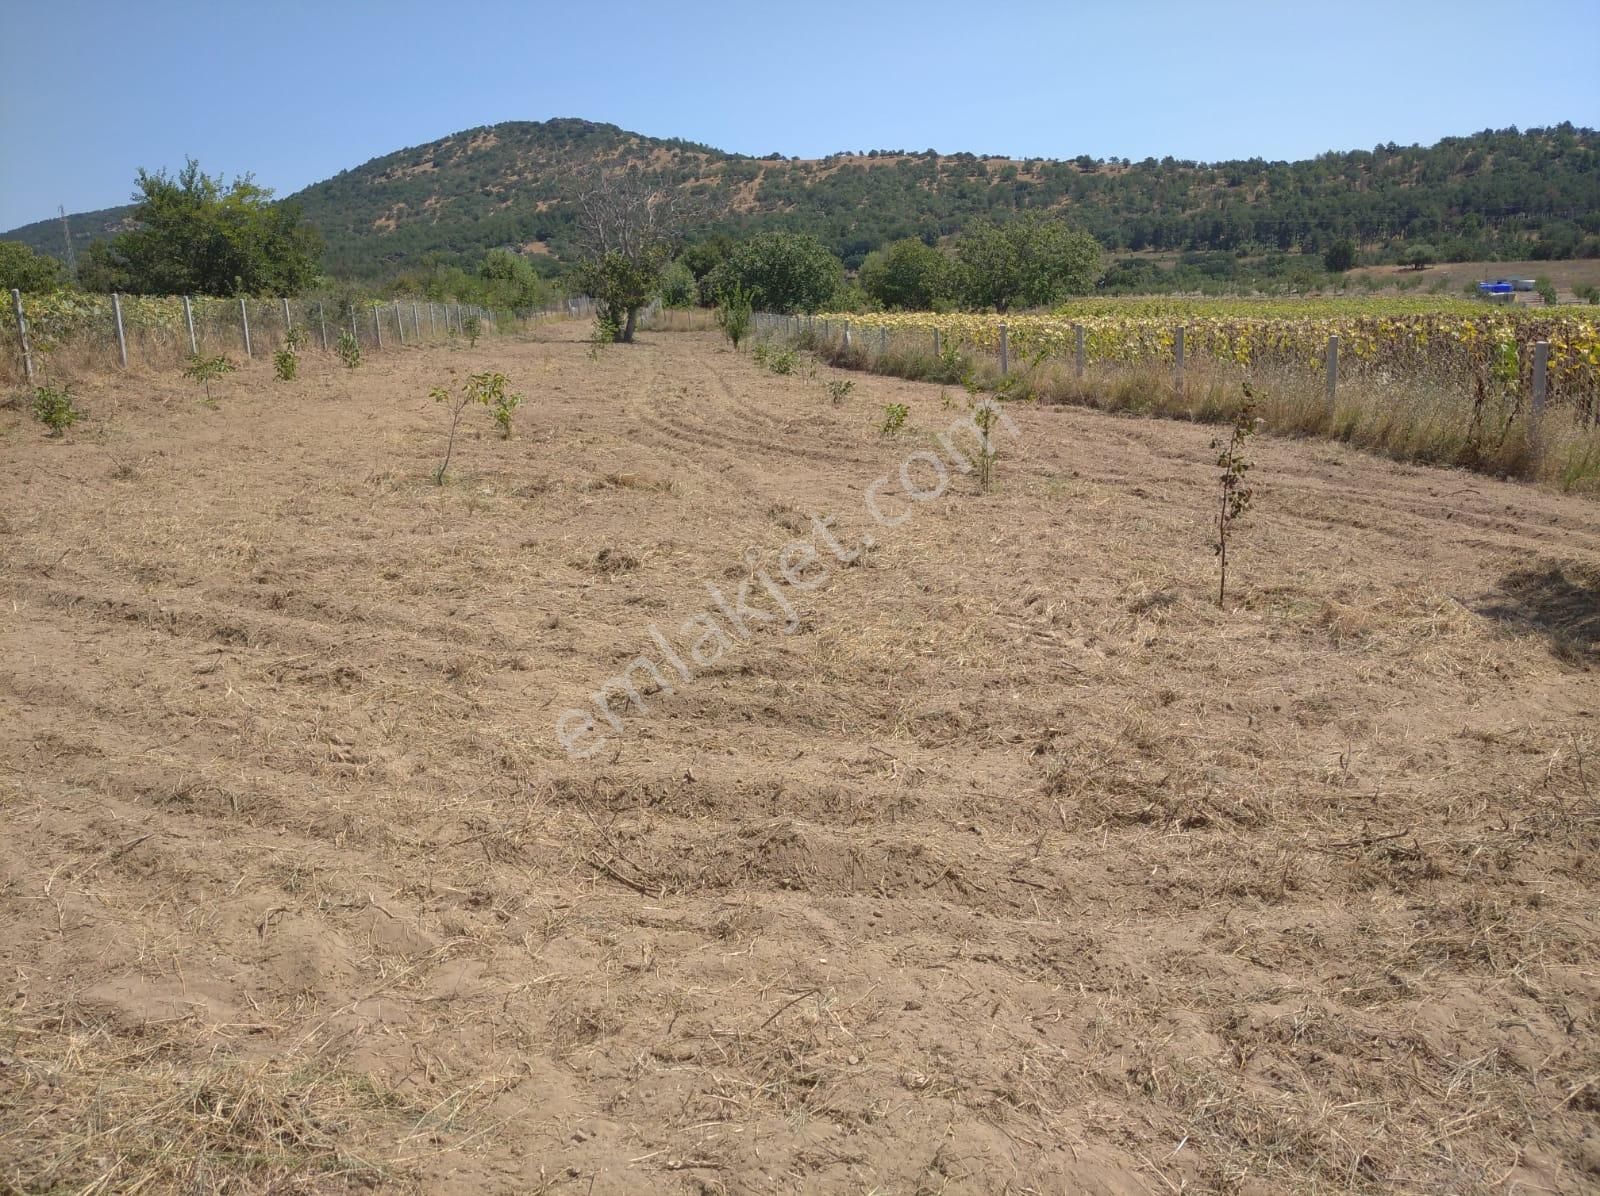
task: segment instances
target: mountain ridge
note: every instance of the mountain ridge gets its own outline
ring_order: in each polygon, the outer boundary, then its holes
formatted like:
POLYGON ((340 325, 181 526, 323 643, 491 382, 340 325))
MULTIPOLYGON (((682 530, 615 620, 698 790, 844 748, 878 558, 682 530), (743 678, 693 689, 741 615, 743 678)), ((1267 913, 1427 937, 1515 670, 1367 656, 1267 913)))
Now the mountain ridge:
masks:
MULTIPOLYGON (((1568 123, 1532 130, 1490 130, 1420 146, 1334 151, 1294 162, 1244 158, 1225 161, 1009 158, 996 155, 877 150, 809 159, 734 154, 684 139, 650 137, 577 117, 483 125, 379 156, 287 196, 327 240, 326 268, 337 277, 381 278, 437 260, 471 262, 492 246, 518 247, 552 272, 575 251, 576 189, 592 173, 636 169, 658 176, 712 215, 693 232, 737 236, 768 229, 812 232, 854 267, 870 249, 906 235, 936 241, 977 220, 1036 210, 1064 213, 1113 251, 1319 251, 1338 239, 1376 247, 1428 239, 1455 256, 1566 257, 1600 254, 1600 135, 1568 123)), ((128 205, 71 215, 75 251, 119 230, 133 210, 128 205)), ((0 235, 61 257, 64 245, 59 219, 45 219, 0 235)))

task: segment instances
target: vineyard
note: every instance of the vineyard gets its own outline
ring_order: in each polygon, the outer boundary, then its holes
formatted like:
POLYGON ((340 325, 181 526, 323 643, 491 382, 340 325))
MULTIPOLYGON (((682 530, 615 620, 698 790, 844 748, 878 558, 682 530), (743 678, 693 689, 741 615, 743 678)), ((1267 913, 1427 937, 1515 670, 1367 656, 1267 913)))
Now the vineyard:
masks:
POLYGON ((805 324, 804 332, 835 360, 885 373, 955 382, 975 370, 984 381, 1013 395, 1204 420, 1227 419, 1238 407, 1246 380, 1263 396, 1263 418, 1279 432, 1333 436, 1398 458, 1471 467, 1512 476, 1539 477, 1571 490, 1600 488, 1600 311, 1583 308, 1527 311, 1493 308, 1468 300, 1354 298, 1313 300, 1078 300, 1050 314, 994 315, 913 313, 827 314, 805 324), (1538 345, 1547 346, 1543 380, 1534 378, 1538 345), (1329 381, 1330 338, 1337 338, 1337 376, 1329 381))

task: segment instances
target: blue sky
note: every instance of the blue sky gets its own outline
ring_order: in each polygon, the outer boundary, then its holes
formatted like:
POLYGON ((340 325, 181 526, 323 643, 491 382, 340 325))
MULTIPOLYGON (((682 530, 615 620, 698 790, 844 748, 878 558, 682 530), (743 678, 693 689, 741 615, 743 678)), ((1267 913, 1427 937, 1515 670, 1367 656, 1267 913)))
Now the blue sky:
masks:
POLYGON ((257 4, 6 0, 0 12, 0 230, 55 214, 125 203, 137 168, 179 167, 190 154, 210 173, 250 172, 281 195, 392 150, 498 120, 580 116, 659 136, 680 136, 737 152, 816 156, 842 149, 898 148, 1059 157, 1297 158, 1391 141, 1406 144, 1493 127, 1600 123, 1600 0, 1554 0, 1536 5, 1471 0, 1332 4, 1125 1, 1117 4, 695 3, 690 0, 599 4, 342 2, 257 4))

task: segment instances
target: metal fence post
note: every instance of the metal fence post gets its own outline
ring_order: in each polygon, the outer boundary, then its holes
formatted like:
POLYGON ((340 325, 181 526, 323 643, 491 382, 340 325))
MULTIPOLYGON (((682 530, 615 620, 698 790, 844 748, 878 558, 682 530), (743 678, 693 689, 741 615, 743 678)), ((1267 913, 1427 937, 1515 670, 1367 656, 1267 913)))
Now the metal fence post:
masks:
POLYGON ((1329 335, 1327 350, 1326 367, 1326 398, 1328 411, 1331 416, 1335 407, 1339 365, 1339 335, 1329 335))
POLYGON ((1181 396, 1184 388, 1183 378, 1185 359, 1185 328, 1181 324, 1176 330, 1174 344, 1174 384, 1175 392, 1181 396))
POLYGON ((999 366, 1001 375, 1006 376, 1009 371, 1009 351, 1008 328, 1002 321, 999 325, 999 366))
POLYGON ((34 380, 34 367, 25 314, 19 289, 13 288, 11 292, 13 303, 13 309, 17 325, 26 379, 30 386, 34 380))
POLYGON ((253 356, 248 318, 247 306, 245 297, 241 296, 240 301, 243 341, 243 346, 248 358, 253 356))
POLYGON ((1542 340, 1535 343, 1532 374, 1531 413, 1530 439, 1537 443, 1547 397, 1549 342, 1542 340))
POLYGON ((1083 378, 1086 363, 1085 330, 1081 324, 1073 324, 1075 344, 1075 373, 1078 378, 1083 378))
POLYGON ((128 364, 123 318, 119 293, 112 293, 113 307, 121 368, 126 369, 128 364))
POLYGON ((198 356, 198 344, 193 314, 191 296, 185 295, 182 300, 192 356, 198 356))

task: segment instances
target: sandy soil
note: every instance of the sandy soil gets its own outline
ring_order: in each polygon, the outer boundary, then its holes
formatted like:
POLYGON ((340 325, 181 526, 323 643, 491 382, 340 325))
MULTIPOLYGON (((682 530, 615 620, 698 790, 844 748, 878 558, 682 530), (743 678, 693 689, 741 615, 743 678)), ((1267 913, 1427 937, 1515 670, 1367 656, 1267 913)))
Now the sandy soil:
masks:
POLYGON ((200 1191, 1112 1193, 1309 1191, 1580 1192, 1600 1188, 1600 734, 1600 508, 1536 489, 1384 462, 1316 441, 1256 443, 1256 508, 1238 528, 1227 608, 1215 606, 1211 429, 1063 409, 1015 408, 991 495, 954 473, 942 496, 907 504, 896 471, 955 417, 936 387, 862 376, 838 405, 815 377, 773 375, 704 334, 653 334, 591 362, 574 326, 467 349, 390 352, 351 374, 315 360, 288 386, 257 363, 219 386, 217 411, 174 377, 104 378, 83 388, 91 420, 52 442, 16 406, 0 412, 4 718, 0 734, 0 1191, 200 1191), (493 366, 529 397, 509 442, 470 410, 447 486, 432 485, 445 431, 430 385, 493 366), (816 546, 790 632, 752 615, 743 641, 706 587, 772 615, 781 549, 798 538, 816 546), (637 702, 614 693, 615 731, 590 697, 639 655, 637 702), (563 710, 596 720, 573 760, 555 737, 563 710), (911 408, 903 434, 877 435, 886 402, 911 408), (874 525, 868 492, 901 524, 874 525), (847 564, 812 527, 826 517, 847 564))

